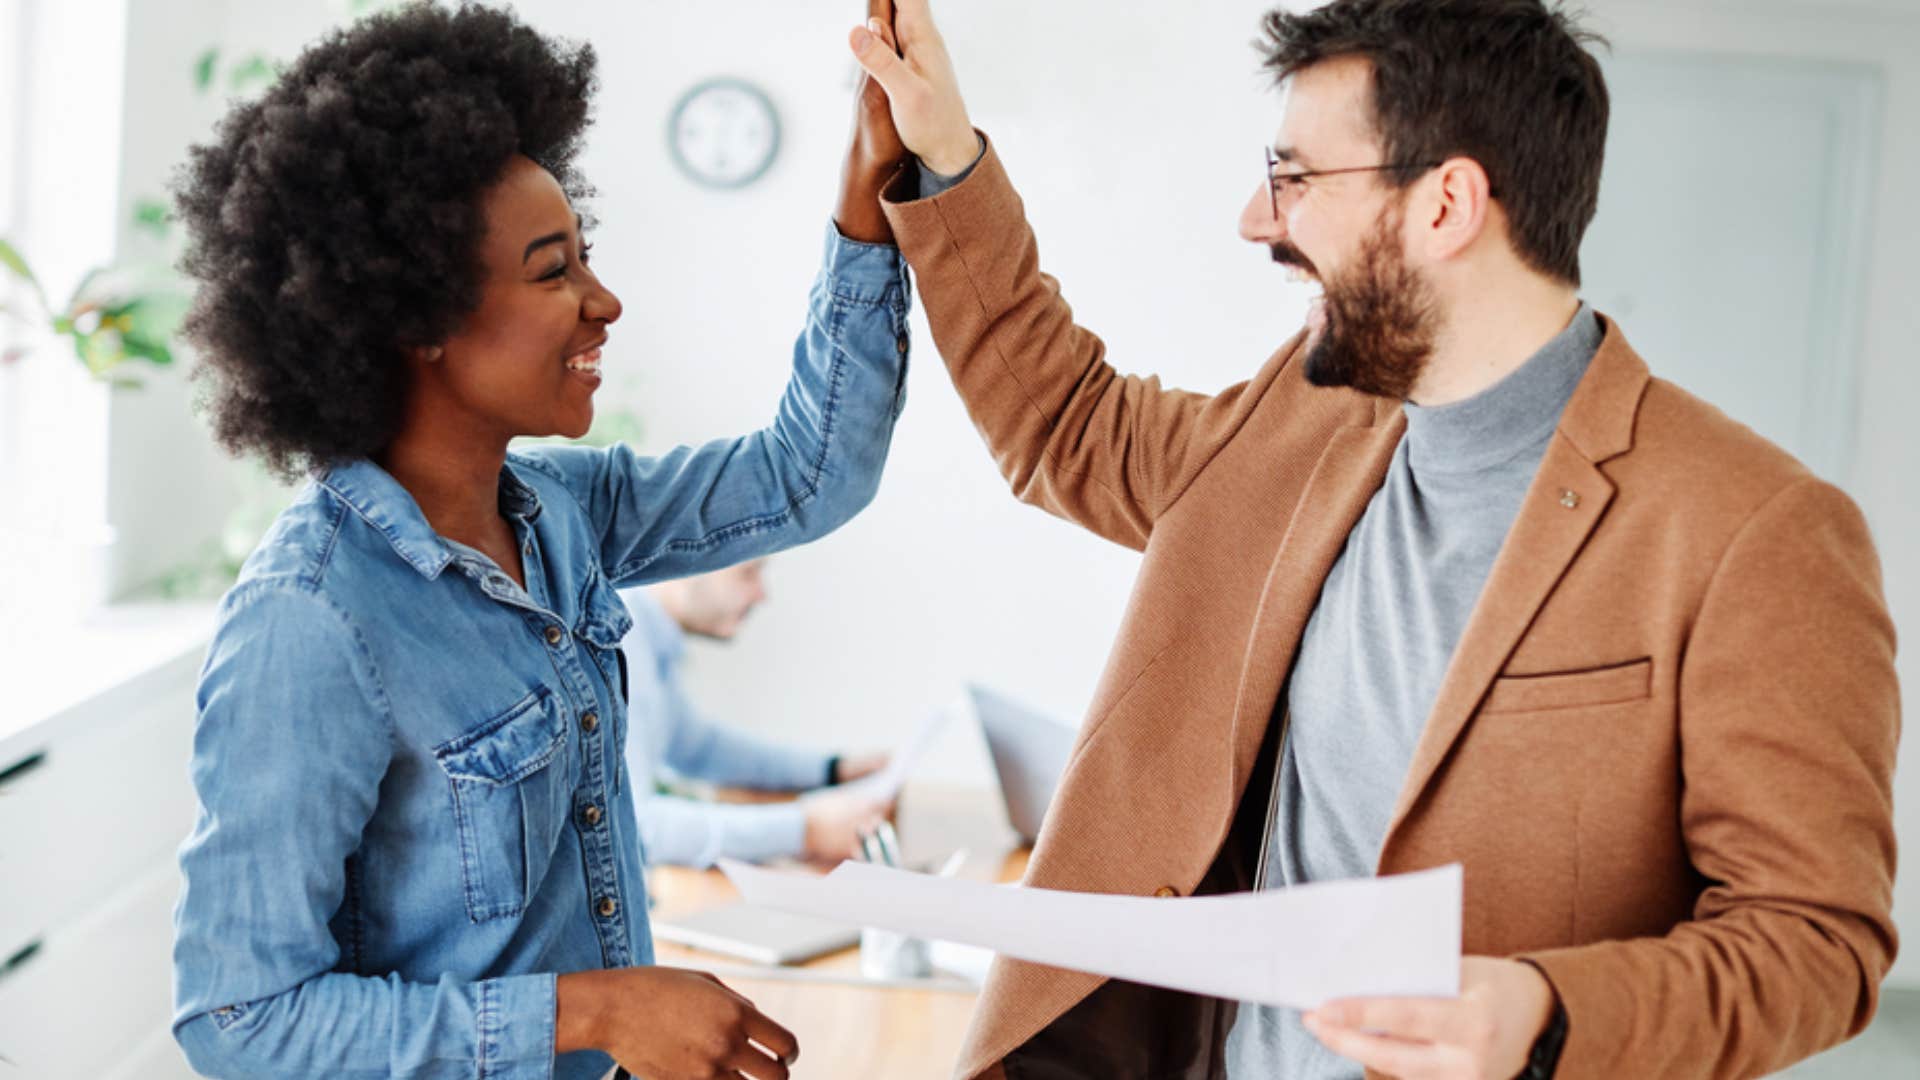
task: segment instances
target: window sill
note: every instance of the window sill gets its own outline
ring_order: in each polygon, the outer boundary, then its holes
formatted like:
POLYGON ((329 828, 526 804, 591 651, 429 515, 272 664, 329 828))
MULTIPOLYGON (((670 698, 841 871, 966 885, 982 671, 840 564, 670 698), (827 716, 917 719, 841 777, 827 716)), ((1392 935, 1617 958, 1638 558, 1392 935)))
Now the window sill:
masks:
POLYGON ((0 717, 0 762, 10 761, 59 736, 69 724, 80 723, 115 696, 138 701, 144 687, 179 668, 198 669, 214 628, 215 604, 207 603, 109 605, 71 624, 51 626, 36 623, 27 612, 17 611, 0 628, 0 653, 8 673, 8 707, 0 717))

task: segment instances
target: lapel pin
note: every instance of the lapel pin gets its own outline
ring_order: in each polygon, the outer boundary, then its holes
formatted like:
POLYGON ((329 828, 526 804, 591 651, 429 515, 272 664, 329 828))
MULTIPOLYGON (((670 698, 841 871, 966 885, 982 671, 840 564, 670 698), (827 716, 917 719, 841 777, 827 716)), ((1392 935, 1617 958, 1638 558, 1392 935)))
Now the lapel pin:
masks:
POLYGON ((1559 501, 1562 506, 1569 509, 1573 509, 1578 507, 1580 500, 1579 494, 1569 489, 1563 489, 1560 495, 1559 501))

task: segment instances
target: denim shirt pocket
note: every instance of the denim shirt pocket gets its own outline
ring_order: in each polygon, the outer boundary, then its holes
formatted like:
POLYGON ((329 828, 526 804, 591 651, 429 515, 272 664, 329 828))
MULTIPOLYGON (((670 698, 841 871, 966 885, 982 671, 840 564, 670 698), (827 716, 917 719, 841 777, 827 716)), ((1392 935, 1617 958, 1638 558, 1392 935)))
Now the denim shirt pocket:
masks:
POLYGON ((627 659, 621 645, 633 625, 632 616, 618 592, 603 574, 597 573, 583 596, 575 636, 585 643, 609 691, 608 709, 614 720, 613 755, 616 761, 614 790, 617 794, 625 786, 625 748, 627 735, 628 691, 627 659))
POLYGON ((547 871, 566 820, 568 792, 567 769, 551 767, 567 745, 568 727, 551 690, 543 686, 469 733, 435 747, 433 754, 450 781, 459 842, 467 911, 473 922, 518 915, 547 871))

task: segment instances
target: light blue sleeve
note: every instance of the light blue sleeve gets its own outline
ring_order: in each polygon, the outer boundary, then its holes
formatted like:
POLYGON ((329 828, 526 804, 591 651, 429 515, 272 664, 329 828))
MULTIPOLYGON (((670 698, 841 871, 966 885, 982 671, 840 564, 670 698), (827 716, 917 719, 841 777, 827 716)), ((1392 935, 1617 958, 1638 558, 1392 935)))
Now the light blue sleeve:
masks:
POLYGON ((722 856, 756 862, 803 855, 805 847, 805 809, 798 803, 759 805, 720 804, 662 795, 638 799, 637 812, 648 857, 651 862, 706 869, 722 856))
POLYGON ((772 791, 801 791, 825 785, 829 753, 793 747, 708 720, 692 702, 684 688, 677 666, 669 668, 662 688, 667 736, 662 763, 679 776, 730 786, 772 791))
POLYGON ((546 974, 424 984, 336 973, 340 949, 328 925, 346 890, 345 865, 374 809, 392 745, 391 716, 369 651, 342 611, 304 583, 277 579, 249 583, 229 595, 201 677, 191 770, 200 805, 196 825, 179 854, 185 884, 174 914, 175 1036, 196 1070, 209 1077, 493 1077, 547 1080, 553 1068, 555 975, 546 974))
POLYGON ((905 402, 910 286, 905 263, 895 247, 848 241, 829 223, 822 267, 810 293, 806 323, 794 346, 792 374, 771 425, 751 434, 643 458, 629 448, 537 447, 516 455, 567 486, 596 528, 603 568, 616 586, 667 579, 719 568, 812 541, 832 531, 867 505, 877 491, 895 422, 905 402))

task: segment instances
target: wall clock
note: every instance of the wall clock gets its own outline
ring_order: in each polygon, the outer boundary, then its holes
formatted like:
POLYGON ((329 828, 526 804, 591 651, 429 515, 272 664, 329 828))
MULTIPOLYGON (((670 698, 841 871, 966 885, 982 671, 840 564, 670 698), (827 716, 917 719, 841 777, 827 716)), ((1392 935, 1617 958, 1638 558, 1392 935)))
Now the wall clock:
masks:
POLYGON ((675 104, 668 123, 668 143, 675 164, 694 182, 715 189, 734 189, 749 185, 768 171, 779 149, 781 132, 778 114, 769 96, 758 87, 742 79, 723 77, 705 80, 686 91, 675 104))

